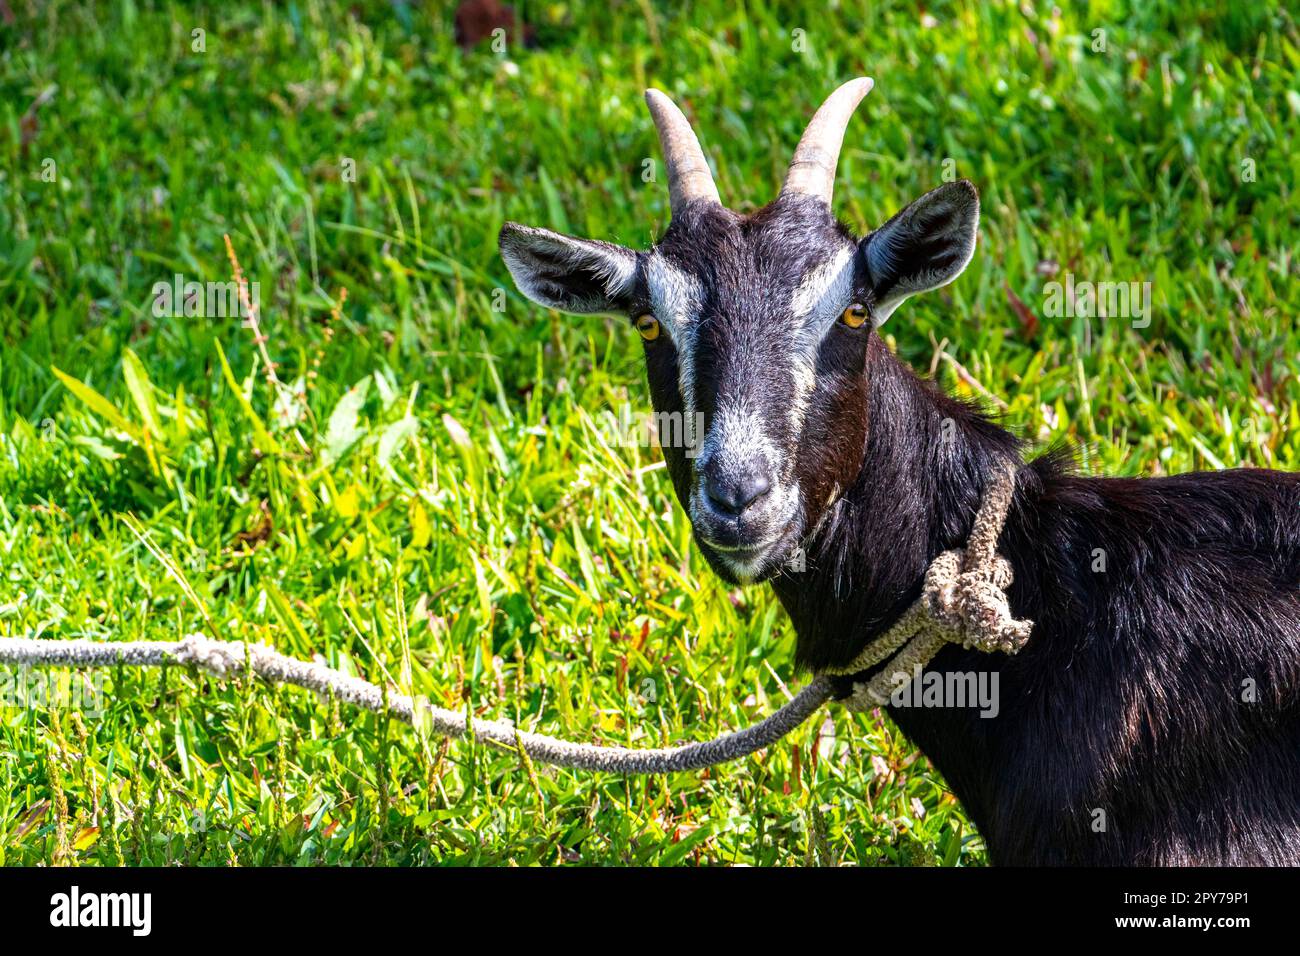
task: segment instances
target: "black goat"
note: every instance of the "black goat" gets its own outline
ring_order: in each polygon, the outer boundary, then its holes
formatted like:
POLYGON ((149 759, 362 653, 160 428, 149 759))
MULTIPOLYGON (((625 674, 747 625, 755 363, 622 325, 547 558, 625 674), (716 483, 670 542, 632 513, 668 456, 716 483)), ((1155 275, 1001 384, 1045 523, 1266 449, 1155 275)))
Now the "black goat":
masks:
POLYGON ((809 124, 778 200, 748 217, 722 207, 699 145, 678 109, 654 90, 647 95, 666 154, 674 220, 649 253, 508 224, 501 233, 502 254, 522 291, 544 305, 579 312, 627 313, 643 337, 652 399, 658 413, 683 416, 685 440, 664 450, 676 492, 691 516, 697 542, 716 572, 731 581, 770 580, 798 633, 798 662, 817 670, 848 663, 917 599, 926 567, 943 550, 964 545, 987 483, 1010 461, 1021 467, 999 550, 1014 566, 1011 610, 1036 624, 1027 646, 1015 657, 947 646, 928 667, 937 674, 995 673, 1000 697, 995 720, 967 707, 890 706, 891 715, 944 775, 982 833, 997 864, 1300 864, 1300 475, 1247 469, 1142 480, 1077 477, 1059 452, 1022 464, 1019 441, 975 410, 924 383, 890 353, 875 330, 908 295, 951 282, 974 253, 978 196, 965 181, 936 188, 859 242, 830 212, 831 184, 845 126, 871 81, 858 79, 836 91, 809 124), (807 570, 790 570, 797 553, 807 570))

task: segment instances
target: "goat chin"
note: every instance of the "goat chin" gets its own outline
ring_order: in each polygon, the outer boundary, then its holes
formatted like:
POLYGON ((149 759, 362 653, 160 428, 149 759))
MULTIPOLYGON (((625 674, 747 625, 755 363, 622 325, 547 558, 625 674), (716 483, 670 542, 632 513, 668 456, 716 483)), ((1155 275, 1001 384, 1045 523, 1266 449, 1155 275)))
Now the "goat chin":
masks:
POLYGON ((759 547, 723 549, 696 534, 696 541, 714 573, 728 583, 745 586, 762 583, 781 573, 793 573, 804 564, 801 554, 799 526, 793 522, 759 547))

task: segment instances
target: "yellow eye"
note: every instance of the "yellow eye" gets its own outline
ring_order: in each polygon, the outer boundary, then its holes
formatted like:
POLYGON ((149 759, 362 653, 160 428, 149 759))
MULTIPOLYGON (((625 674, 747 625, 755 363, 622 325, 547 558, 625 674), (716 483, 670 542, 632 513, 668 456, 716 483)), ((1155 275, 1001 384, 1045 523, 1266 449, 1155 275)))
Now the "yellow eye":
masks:
POLYGON ((865 323, 868 317, 868 312, 865 306, 855 303, 844 310, 840 318, 841 322, 851 328, 859 328, 865 323))
POLYGON ((653 315, 647 313, 638 317, 635 322, 636 327, 640 335, 647 341, 653 341, 660 335, 660 325, 653 315))

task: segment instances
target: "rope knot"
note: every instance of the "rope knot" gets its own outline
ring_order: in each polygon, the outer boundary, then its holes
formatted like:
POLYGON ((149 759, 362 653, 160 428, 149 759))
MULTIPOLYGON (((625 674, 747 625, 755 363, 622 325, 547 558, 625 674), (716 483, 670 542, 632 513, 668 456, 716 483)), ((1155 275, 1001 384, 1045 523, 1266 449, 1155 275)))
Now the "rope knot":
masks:
POLYGON ((874 640, 848 665, 824 671, 829 675, 851 675, 865 671, 895 655, 870 681, 854 683, 851 694, 841 701, 848 710, 859 711, 887 703, 893 690, 908 683, 947 643, 957 643, 968 649, 1015 654, 1026 644, 1034 622, 1013 618, 1006 591, 1014 580, 1012 565, 995 551, 1014 493, 1016 471, 1010 465, 987 486, 966 546, 942 552, 931 563, 924 576, 921 596, 892 627, 874 640))
POLYGON ((966 570, 966 549, 955 549, 941 554, 928 569, 923 587, 922 601, 946 640, 986 652, 1016 653, 1023 647, 1032 630, 1032 622, 1017 620, 1012 616, 1006 592, 1014 577, 1009 561, 997 555, 982 565, 966 570))

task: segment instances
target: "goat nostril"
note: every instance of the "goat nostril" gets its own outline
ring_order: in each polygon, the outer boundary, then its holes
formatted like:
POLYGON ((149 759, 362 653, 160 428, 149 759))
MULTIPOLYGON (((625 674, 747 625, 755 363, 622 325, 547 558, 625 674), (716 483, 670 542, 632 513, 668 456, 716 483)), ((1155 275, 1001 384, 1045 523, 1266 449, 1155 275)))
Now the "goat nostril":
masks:
POLYGON ((737 515, 741 513, 770 490, 770 481, 765 475, 757 473, 748 473, 736 479, 719 479, 707 476, 704 485, 704 490, 712 505, 720 512, 737 515))

